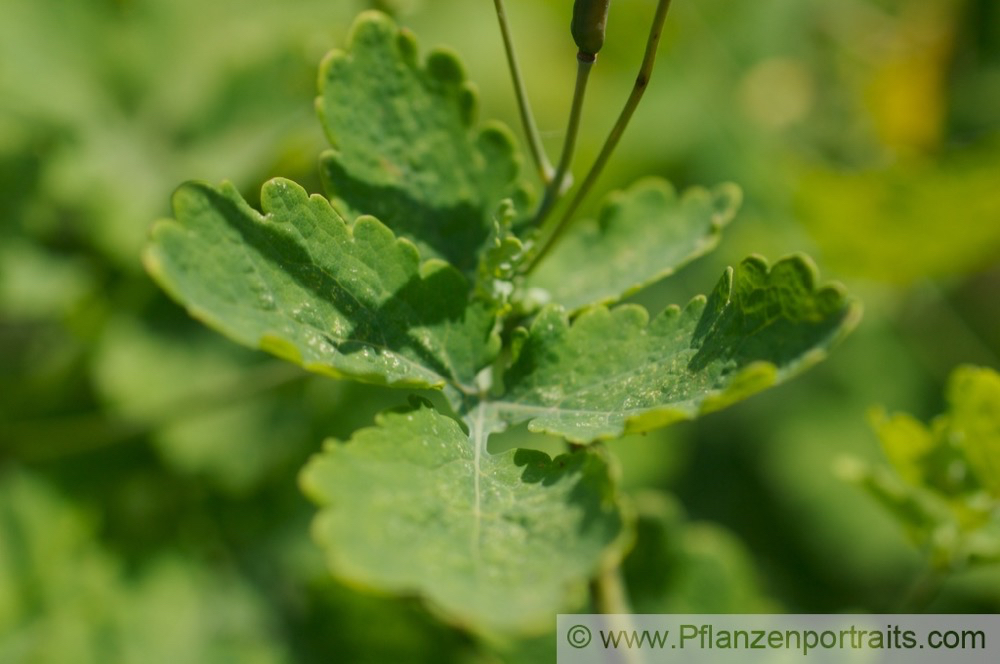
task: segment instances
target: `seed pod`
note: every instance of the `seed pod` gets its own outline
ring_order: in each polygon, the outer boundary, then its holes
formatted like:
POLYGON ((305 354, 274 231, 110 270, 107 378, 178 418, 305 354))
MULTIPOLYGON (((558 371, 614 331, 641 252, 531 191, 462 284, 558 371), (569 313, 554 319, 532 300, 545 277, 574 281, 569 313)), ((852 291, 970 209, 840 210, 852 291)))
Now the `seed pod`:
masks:
POLYGON ((593 57, 599 52, 603 45, 610 0, 575 0, 571 25, 571 32, 574 40, 579 49, 581 54, 593 57))

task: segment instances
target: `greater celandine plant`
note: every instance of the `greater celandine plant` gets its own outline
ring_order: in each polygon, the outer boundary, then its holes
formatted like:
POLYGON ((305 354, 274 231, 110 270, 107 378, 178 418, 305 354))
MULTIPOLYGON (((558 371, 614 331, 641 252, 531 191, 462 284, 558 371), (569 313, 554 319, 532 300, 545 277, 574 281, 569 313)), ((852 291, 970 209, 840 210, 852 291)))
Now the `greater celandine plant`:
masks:
POLYGON ((1000 561, 1000 373, 988 367, 962 365, 954 369, 948 378, 946 390, 947 410, 926 424, 905 413, 888 413, 880 406, 870 411, 871 421, 889 466, 869 463, 853 457, 844 457, 836 467, 841 476, 863 488, 884 506, 925 557, 925 568, 899 602, 899 612, 922 612, 933 601, 951 575, 974 567, 994 565, 1000 561))
POLYGON ((580 63, 564 149, 556 168, 550 166, 532 121, 502 3, 495 1, 530 151, 543 191, 536 204, 510 130, 497 123, 477 124, 477 95, 453 52, 438 49, 421 58, 414 35, 376 11, 359 15, 345 49, 332 51, 321 64, 317 110, 331 147, 319 159, 326 196, 310 193, 281 177, 264 183, 258 212, 229 184, 184 183, 173 196, 174 219, 157 222, 144 258, 151 276, 195 317, 239 343, 264 350, 320 374, 407 390, 437 390, 444 399, 412 397, 345 441, 329 441, 301 472, 302 490, 321 507, 312 530, 334 576, 354 586, 419 597, 444 620, 481 634, 522 635, 550 630, 554 613, 586 607, 588 588, 595 610, 628 611, 617 569, 633 540, 632 514, 617 485, 612 448, 597 443, 710 413, 787 379, 818 361, 858 319, 859 307, 838 285, 818 286, 815 268, 801 255, 770 263, 755 255, 726 270, 709 294, 652 315, 640 306, 617 302, 712 249, 739 206, 741 192, 732 183, 678 192, 663 178, 649 177, 609 196, 596 219, 576 219, 576 211, 617 144, 649 81, 669 1, 659 1, 635 86, 598 157, 574 191, 569 175, 586 84, 602 44, 609 2, 576 2, 571 24, 580 63), (488 437, 516 424, 566 440, 567 452, 554 458, 528 448, 490 453, 488 437))

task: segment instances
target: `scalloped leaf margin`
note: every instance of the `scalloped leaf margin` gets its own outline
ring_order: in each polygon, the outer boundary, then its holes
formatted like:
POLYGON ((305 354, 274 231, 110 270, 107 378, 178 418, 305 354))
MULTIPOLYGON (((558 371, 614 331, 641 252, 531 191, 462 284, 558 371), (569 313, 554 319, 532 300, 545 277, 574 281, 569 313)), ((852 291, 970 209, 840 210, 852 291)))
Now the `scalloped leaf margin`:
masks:
POLYGON ((488 364, 500 349, 493 314, 483 304, 467 302, 471 285, 457 270, 439 260, 421 261, 417 249, 372 217, 361 217, 350 227, 322 196, 310 196, 295 182, 274 178, 262 188, 263 216, 246 203, 230 183, 217 188, 197 181, 180 186, 173 198, 175 220, 162 220, 155 225, 143 260, 152 277, 196 318, 243 345, 265 350, 317 373, 398 387, 430 388, 471 383, 479 369, 488 364))
POLYGON ((723 408, 788 379, 824 358, 828 349, 857 324, 861 307, 836 284, 816 287, 816 268, 805 256, 794 255, 769 266, 762 257, 751 256, 734 270, 728 269, 711 295, 695 297, 685 308, 669 307, 651 321, 645 309, 635 305, 587 308, 571 323, 563 309, 551 305, 540 313, 532 325, 504 379, 505 393, 494 403, 498 416, 511 423, 528 421, 530 430, 562 436, 581 443, 618 437, 625 433, 646 431, 723 408))
POLYGON ((420 63, 416 38, 381 12, 362 12, 351 29, 346 49, 330 51, 320 67, 317 112, 332 147, 320 157, 325 190, 342 213, 350 219, 359 214, 375 215, 395 232, 412 240, 426 257, 439 257, 471 275, 488 243, 494 217, 501 202, 511 197, 520 208, 527 208, 527 186, 519 180, 520 160, 511 130, 494 121, 476 130, 477 96, 474 85, 468 81, 457 55, 446 49, 434 49, 420 63))

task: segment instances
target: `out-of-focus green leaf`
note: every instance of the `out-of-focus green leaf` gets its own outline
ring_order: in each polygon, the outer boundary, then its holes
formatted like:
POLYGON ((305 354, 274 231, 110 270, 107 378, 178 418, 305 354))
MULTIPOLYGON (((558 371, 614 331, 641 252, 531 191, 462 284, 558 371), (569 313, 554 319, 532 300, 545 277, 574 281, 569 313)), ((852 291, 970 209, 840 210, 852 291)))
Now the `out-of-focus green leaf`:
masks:
POLYGON ((889 415, 880 410, 870 413, 870 420, 878 435, 883 449, 891 464, 903 479, 913 484, 919 485, 926 479, 923 465, 924 457, 932 451, 936 445, 933 435, 923 424, 908 414, 900 413, 889 415))
POLYGON ((77 257, 66 259, 24 240, 8 240, 0 249, 0 315, 11 318, 38 319, 61 316, 79 304, 94 286, 93 270, 86 260, 77 257))
POLYGON ((330 44, 330 30, 346 25, 361 3, 303 0, 277 5, 258 5, 251 12, 241 0, 220 0, 209 5, 191 0, 151 0, 140 2, 87 2, 68 5, 57 0, 9 0, 0 31, 0 146, 0 163, 18 143, 6 126, 27 129, 44 137, 44 160, 39 164, 41 191, 31 203, 30 222, 51 224, 62 242, 69 238, 95 250, 113 266, 135 272, 150 219, 162 215, 171 190, 182 180, 195 176, 214 180, 228 177, 242 186, 259 181, 279 158, 294 153, 297 143, 308 145, 309 165, 323 137, 308 121, 308 107, 302 103, 315 90, 314 62, 330 44))
POLYGON ((333 50, 321 66, 318 111, 333 149, 322 156, 322 168, 328 192, 345 215, 370 214, 377 217, 398 234, 415 242, 424 256, 443 258, 467 273, 473 271, 487 243, 498 203, 509 196, 522 197, 517 179, 518 161, 510 132, 498 124, 475 130, 477 97, 456 56, 446 51, 433 51, 421 64, 415 38, 382 14, 370 12, 359 17, 350 35, 347 51, 333 50))
POLYGON ((953 496, 985 489, 1000 498, 1000 375, 988 368, 961 366, 954 370, 949 379, 947 390, 948 412, 935 419, 929 428, 907 414, 886 415, 882 410, 874 410, 872 420, 891 465, 902 478, 915 485, 929 487, 944 495, 953 496))
POLYGON ((236 661, 258 664, 288 661, 288 654, 276 639, 271 618, 259 597, 230 572, 206 569, 197 563, 169 555, 145 565, 134 577, 126 576, 119 561, 95 542, 94 520, 71 506, 39 480, 21 471, 0 472, 0 654, 2 662, 81 663, 172 661, 183 662, 236 661))
POLYGON ((905 413, 889 417, 881 410, 873 411, 872 422, 895 474, 852 460, 841 468, 845 478, 864 487, 899 519, 913 539, 930 550, 934 564, 944 567, 976 562, 1000 560, 1000 444, 1000 375, 988 368, 963 366, 954 370, 949 380, 947 392, 949 410, 935 419, 929 428, 905 413))
POLYGON ((748 551, 736 537, 724 529, 707 523, 697 523, 688 521, 679 505, 661 493, 645 492, 635 497, 638 511, 637 543, 623 563, 623 571, 634 611, 638 613, 748 613, 774 611, 776 606, 762 591, 748 551))
POLYGON ((688 262, 708 252, 717 245, 722 229, 734 216, 741 200, 740 190, 734 185, 723 185, 710 191, 700 188, 690 189, 680 197, 666 180, 648 177, 626 190, 613 193, 606 201, 596 221, 584 220, 558 244, 527 281, 527 286, 545 289, 553 301, 572 311, 589 304, 613 302, 673 273, 688 262))
POLYGON ((816 270, 803 256, 783 259, 770 268, 762 258, 750 257, 734 271, 728 269, 709 298, 697 297, 683 309, 672 306, 650 321, 645 310, 635 305, 585 310, 571 325, 559 307, 548 307, 537 316, 515 362, 504 377, 506 392, 495 406, 502 417, 512 422, 528 420, 530 428, 583 442, 646 430, 722 408, 789 378, 824 357, 828 348, 857 322, 859 307, 837 286, 816 287, 816 270))
POLYGON ((954 570, 970 564, 993 563, 1000 561, 1000 509, 996 501, 984 500, 982 496, 969 495, 958 498, 944 495, 925 486, 915 486, 901 482, 898 477, 882 468, 869 466, 852 459, 839 469, 843 478, 862 487, 896 518, 912 541, 928 552, 931 566, 943 570, 954 570))
POLYGON ((486 438, 491 428, 481 408, 469 418, 470 433, 426 404, 416 403, 410 408, 383 413, 373 428, 361 430, 347 443, 331 442, 303 471, 302 484, 306 493, 323 506, 314 525, 314 537, 324 550, 333 573, 348 582, 392 592, 420 594, 450 622, 486 632, 537 632, 549 629, 552 614, 578 607, 587 581, 622 535, 623 521, 605 460, 591 450, 551 458, 540 452, 518 449, 491 456, 486 450, 486 438))
POLYGON ((929 539, 929 534, 943 525, 948 534, 938 538, 951 543, 954 539, 955 526, 948 506, 942 499, 923 487, 904 483, 886 469, 868 465, 852 457, 839 460, 836 470, 841 478, 861 486, 888 510, 899 523, 906 529, 908 536, 922 543, 929 539))
POLYGON ((954 370, 948 385, 948 397, 951 419, 948 434, 964 452, 970 468, 980 484, 991 492, 995 497, 1000 498, 1000 374, 988 368, 965 366, 954 370))
POLYGON ((463 275, 438 259, 421 263, 417 250, 372 217, 361 217, 350 227, 321 196, 309 197, 301 187, 283 178, 269 181, 262 190, 263 216, 251 208, 229 184, 218 189, 193 182, 180 188, 173 199, 177 221, 161 221, 153 231, 153 240, 144 257, 149 271, 165 289, 198 319, 245 345, 262 348, 315 372, 381 384, 441 388, 446 382, 469 383, 499 350, 492 315, 483 304, 467 304, 469 287, 463 275))
MULTIPOLYGON (((442 623, 411 598, 390 597, 350 588, 331 579, 319 559, 321 571, 309 592, 310 605, 302 607, 309 625, 299 651, 341 662, 364 664, 380 664, 384 662, 405 662, 409 664, 482 664, 495 661, 477 656, 481 646, 465 634, 442 623)), ((306 538, 306 545, 320 557, 315 545, 306 538)))
MULTIPOLYGON (((303 459, 315 443, 310 425, 313 419, 302 401, 302 389, 287 389, 288 383, 301 382, 304 374, 295 367, 273 359, 260 362, 260 357, 230 343, 212 332, 166 335, 127 318, 117 318, 108 326, 95 353, 94 379, 108 413, 150 433, 154 444, 171 467, 183 473, 203 476, 229 492, 247 492, 276 471, 289 471, 291 464, 303 459)), ((323 381, 335 390, 341 384, 323 381)))
POLYGON ((904 285, 922 279, 968 273, 1000 258, 1000 190, 997 186, 997 173, 1000 169, 1000 153, 994 142, 958 151, 937 162, 920 160, 904 160, 885 169, 853 172, 816 169, 802 176, 797 201, 803 221, 820 243, 826 259, 836 263, 842 271, 904 285))

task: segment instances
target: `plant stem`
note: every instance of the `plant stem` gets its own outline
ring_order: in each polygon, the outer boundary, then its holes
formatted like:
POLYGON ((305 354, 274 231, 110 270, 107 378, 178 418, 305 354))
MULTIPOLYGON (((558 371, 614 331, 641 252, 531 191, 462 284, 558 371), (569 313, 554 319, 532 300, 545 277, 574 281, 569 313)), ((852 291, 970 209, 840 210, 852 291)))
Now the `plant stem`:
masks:
POLYGON ((536 214, 535 225, 542 223, 566 187, 567 176, 575 150, 583 104, 590 73, 596 60, 596 56, 579 53, 577 57, 578 67, 573 99, 562 154, 554 176, 545 191, 542 202, 536 214))
POLYGON ((670 5, 670 0, 659 0, 647 41, 644 56, 633 89, 594 163, 567 208, 550 229, 542 228, 542 243, 538 250, 528 261, 525 268, 526 273, 530 272, 545 256, 559 237, 565 230, 576 211, 600 175, 610 156, 616 147, 648 85, 652 72, 665 18, 670 5))
POLYGON ((946 574, 940 569, 928 564, 927 568, 916 577, 893 609, 896 613, 924 613, 940 591, 946 574))
MULTIPOLYGON (((634 628, 631 607, 627 597, 627 591, 622 577, 620 564, 612 567, 605 567, 590 583, 590 592, 594 610, 606 616, 605 621, 607 630, 631 632, 634 628)), ((617 652, 621 657, 620 661, 624 664, 640 664, 644 661, 639 651, 631 649, 627 649, 617 652)))
POLYGON ((522 124, 527 140, 529 148, 543 184, 547 186, 551 183, 553 175, 553 169, 546 154, 532 113, 516 56, 504 7, 503 0, 494 0, 495 7, 504 44, 507 59, 513 82, 522 124))
POLYGON ((620 565, 603 569, 591 582, 590 590, 595 610, 603 614, 630 614, 631 610, 621 573, 620 565))

